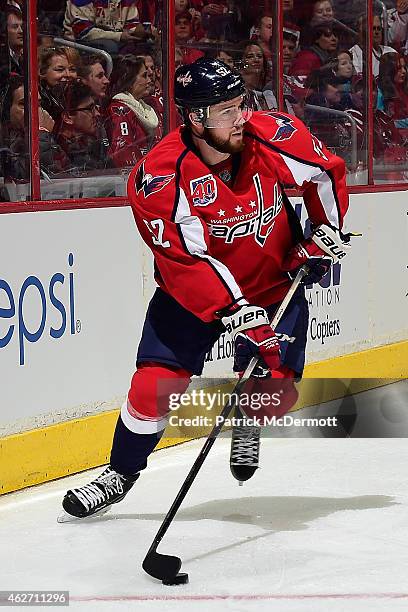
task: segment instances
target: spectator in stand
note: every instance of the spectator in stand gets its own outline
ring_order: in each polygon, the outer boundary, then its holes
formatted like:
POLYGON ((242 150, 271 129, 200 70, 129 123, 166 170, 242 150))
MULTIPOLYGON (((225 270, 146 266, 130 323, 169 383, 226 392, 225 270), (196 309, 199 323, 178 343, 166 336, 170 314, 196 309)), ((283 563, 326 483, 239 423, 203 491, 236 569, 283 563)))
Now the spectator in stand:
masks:
POLYGON ((312 0, 311 4, 309 4, 302 21, 302 29, 301 44, 302 48, 309 46, 311 43, 311 33, 314 26, 319 25, 326 22, 332 24, 336 29, 336 34, 342 47, 347 47, 355 41, 355 35, 353 30, 352 30, 336 19, 334 7, 331 0, 312 0))
POLYGON ((190 8, 190 4, 189 0, 175 0, 175 13, 177 14, 184 13, 184 12, 189 10, 190 8))
POLYGON ((143 59, 147 71, 148 85, 148 92, 144 99, 145 102, 155 110, 159 123, 155 132, 154 145, 163 137, 163 122, 164 112, 163 95, 161 89, 158 89, 156 83, 156 71, 155 60, 152 53, 145 49, 145 53, 137 55, 143 59))
MULTIPOLYGON (((402 136, 396 127, 393 119, 382 110, 378 109, 374 111, 374 145, 373 150, 375 163, 376 167, 374 171, 375 179, 388 182, 393 181, 406 180, 406 173, 404 170, 408 161, 408 150, 406 146, 406 141, 402 136), (403 165, 400 171, 394 165, 403 165), (395 168, 390 168, 391 164, 395 168)), ((357 122, 359 134, 362 141, 364 141, 364 126, 366 125, 364 96, 365 90, 364 78, 360 78, 355 85, 353 94, 356 110, 349 110, 357 122)), ((373 78, 373 109, 375 107, 378 96, 377 82, 373 78)), ((366 160, 364 157, 363 162, 366 168, 366 160)))
POLYGON ((116 0, 112 2, 102 2, 98 0, 67 0, 64 24, 64 31, 67 38, 74 39, 81 43, 102 49, 113 55, 117 54, 121 49, 147 39, 152 34, 146 30, 139 19, 138 0, 116 0))
POLYGON ((60 36, 59 30, 54 26, 49 26, 45 27, 40 22, 39 29, 37 39, 37 49, 39 54, 44 50, 42 49, 48 48, 55 47, 54 38, 60 36))
POLYGON ((297 27, 291 24, 285 24, 283 31, 283 47, 282 51, 283 57, 283 71, 285 75, 289 75, 292 64, 297 52, 300 38, 300 32, 297 27))
POLYGON ((101 122, 99 107, 92 95, 92 90, 80 81, 69 81, 65 89, 64 109, 55 124, 54 132, 57 142, 68 158, 71 173, 76 172, 80 173, 88 171, 104 169, 110 165, 107 156, 108 143, 101 122))
POLYGON ((9 73, 22 74, 23 50, 23 28, 22 13, 16 6, 8 5, 6 11, 7 33, 7 38, 9 62, 9 73))
POLYGON ((162 55, 160 51, 155 54, 154 60, 155 64, 155 71, 154 80, 155 86, 154 91, 155 89, 155 95, 162 96, 162 55))
POLYGON ((222 50, 219 50, 215 57, 220 60, 222 61, 231 68, 234 68, 234 56, 232 53, 225 49, 220 49, 222 50))
POLYGON ((306 89, 297 85, 296 83, 292 82, 285 77, 284 80, 284 98, 285 112, 294 115, 303 121, 304 121, 305 117, 305 105, 306 89))
POLYGON ((217 59, 223 62, 231 68, 235 68, 235 59, 236 51, 230 47, 226 48, 224 46, 220 47, 216 47, 215 49, 212 49, 206 53, 206 57, 217 59))
MULTIPOLYGON (((307 98, 307 103, 316 106, 341 110, 341 94, 339 90, 337 78, 330 67, 325 67, 311 73, 305 83, 305 89, 311 91, 307 98)), ((316 117, 317 122, 321 120, 322 115, 318 114, 316 117)))
POLYGON ((127 55, 116 60, 111 77, 111 84, 112 100, 107 112, 106 127, 110 144, 109 149, 109 155, 115 167, 131 167, 152 148, 156 141, 159 121, 154 108, 146 103, 144 98, 148 96, 151 83, 143 58, 127 55))
POLYGON ((290 76, 290 70, 298 48, 300 37, 300 30, 296 25, 290 24, 285 24, 283 34, 283 64, 284 86, 284 96, 285 110, 290 114, 294 114, 303 121, 304 113, 305 99, 307 92, 303 86, 302 82, 295 76, 290 76))
POLYGON ((82 62, 81 57, 77 49, 70 47, 63 47, 66 56, 68 61, 68 78, 71 80, 76 80, 80 71, 82 62))
POLYGON ((352 108, 353 104, 352 100, 353 86, 354 70, 351 51, 345 50, 340 50, 334 63, 333 71, 336 76, 339 90, 341 95, 341 104, 344 109, 348 108, 352 108))
POLYGON ((397 53, 386 53, 381 58, 379 66, 378 89, 378 109, 383 111, 394 120, 395 125, 403 136, 408 135, 408 96, 407 69, 405 63, 404 58, 397 53))
POLYGON ((311 47, 300 51, 292 63, 290 74, 303 79, 310 75, 312 71, 317 70, 326 64, 337 55, 338 39, 337 29, 333 23, 329 21, 325 21, 313 26, 311 30, 311 47))
POLYGON ((70 65, 65 48, 61 47, 52 47, 50 48, 45 48, 41 54, 39 59, 40 75, 41 78, 50 88, 61 82, 70 80, 70 65))
POLYGON ((252 39, 258 43, 262 50, 267 63, 267 80, 271 79, 272 75, 272 57, 271 40, 273 32, 273 20, 271 15, 264 14, 261 15, 256 24, 254 35, 252 39))
POLYGON ((277 101, 275 95, 271 89, 265 87, 267 72, 267 63, 261 46, 252 40, 244 44, 242 56, 242 64, 241 73, 247 89, 248 99, 249 106, 254 110, 258 110, 277 109, 277 101))
POLYGON ((106 105, 107 97, 107 93, 109 84, 109 80, 107 76, 103 65, 102 65, 100 56, 96 55, 89 56, 84 56, 78 71, 78 75, 84 84, 89 87, 96 102, 102 106, 106 105))
MULTIPOLYGON (((374 115, 374 156, 376 168, 375 169, 375 179, 389 182, 406 181, 407 177, 407 171, 408 153, 406 137, 403 137, 392 118, 382 111, 377 109, 374 115), (398 169, 397 165, 401 165, 401 170, 398 169)), ((373 91, 375 93, 375 86, 373 91)))
POLYGON ((201 14, 202 2, 199 2, 199 10, 191 6, 191 2, 188 0, 175 0, 175 10, 176 16, 183 13, 188 12, 190 13, 192 19, 191 24, 192 34, 195 40, 200 40, 205 37, 205 33, 201 26, 201 14))
POLYGON ((64 108, 64 100, 63 102, 65 84, 70 81, 70 72, 68 59, 64 47, 46 48, 42 50, 39 57, 40 93, 43 108, 49 113, 54 120, 57 119, 64 108))
POLYGON ((145 50, 139 49, 137 57, 141 58, 145 65, 147 71, 148 87, 148 96, 153 96, 155 93, 155 62, 152 54, 146 48, 145 50))
POLYGON ((283 17, 284 23, 298 24, 298 16, 294 10, 294 0, 283 0, 283 17))
POLYGON ((66 0, 38 0, 37 2, 38 12, 38 22, 44 32, 57 31, 55 35, 61 37, 63 30, 63 23, 66 6, 66 0))
POLYGON ((333 6, 330 0, 316 0, 312 6, 312 15, 311 24, 312 26, 317 23, 321 23, 323 21, 333 21, 334 17, 334 11, 333 6))
POLYGON ((226 41, 235 41, 235 31, 236 9, 234 0, 203 0, 203 6, 201 10, 201 21, 202 27, 205 31, 208 40, 221 42, 226 41))
MULTIPOLYGON (((24 79, 19 75, 10 78, 5 95, 2 100, 0 111, 1 128, 0 137, 0 146, 2 150, 0 174, 7 180, 18 181, 26 181, 28 176, 28 160, 25 122, 24 117, 24 79)), ((39 127, 40 171, 47 176, 61 172, 67 168, 68 160, 53 138, 52 133, 54 122, 48 113, 39 107, 39 127)))
MULTIPOLYGON (((334 114, 319 112, 306 106, 305 115, 305 120, 312 133, 325 143, 328 148, 334 153, 344 158, 349 168, 351 164, 351 152, 352 148, 351 137, 350 122, 334 114)), ((325 108, 329 110, 340 111, 346 110, 342 107, 342 98, 338 86, 337 79, 331 67, 327 67, 312 72, 306 82, 306 89, 313 90, 306 100, 306 104, 325 108)))
MULTIPOLYGON (((382 44, 383 38, 383 32, 382 21, 379 15, 374 15, 373 20, 373 38, 372 65, 373 75, 376 79, 379 74, 379 64, 382 55, 386 53, 396 53, 396 50, 389 46, 385 46, 382 44)), ((353 57, 353 63, 355 71, 358 76, 361 76, 363 72, 363 53, 362 49, 365 43, 363 43, 367 26, 367 20, 365 15, 361 15, 356 22, 356 28, 358 32, 359 42, 350 49, 353 57)))
POLYGON ((193 37, 192 26, 192 19, 191 14, 187 11, 185 11, 176 13, 175 20, 175 38, 176 44, 182 45, 186 45, 192 42, 193 37))
POLYGON ((196 49, 191 46, 193 42, 192 21, 191 14, 187 11, 177 14, 175 20, 175 33, 176 55, 178 54, 178 61, 182 64, 189 64, 204 56, 203 52, 196 49))
POLYGON ((408 0, 396 0, 396 7, 388 10, 388 40, 393 47, 401 53, 407 54, 408 50, 407 48, 408 34, 408 0))

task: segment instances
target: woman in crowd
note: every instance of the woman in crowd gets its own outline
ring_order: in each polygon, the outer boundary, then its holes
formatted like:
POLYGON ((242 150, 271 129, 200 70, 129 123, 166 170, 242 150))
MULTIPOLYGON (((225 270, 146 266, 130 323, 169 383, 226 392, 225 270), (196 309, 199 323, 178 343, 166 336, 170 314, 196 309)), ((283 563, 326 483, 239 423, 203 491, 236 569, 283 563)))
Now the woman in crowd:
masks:
POLYGON ((64 107, 63 99, 65 84, 77 77, 77 70, 70 68, 70 63, 65 48, 60 47, 58 48, 45 48, 40 52, 39 61, 40 91, 42 106, 52 117, 55 121, 59 117, 64 107))
POLYGON ((106 127, 110 145, 109 154, 115 167, 128 167, 133 165, 152 148, 156 140, 159 121, 154 109, 142 99, 149 95, 150 81, 143 58, 126 55, 116 60, 111 77, 111 86, 112 100, 107 110, 106 127))
MULTIPOLYGON (((0 174, 7 180, 18 181, 28 181, 28 163, 26 133, 24 114, 25 105, 24 80, 19 74, 10 78, 0 105, 0 148, 2 149, 0 174)), ((54 121, 46 111, 39 107, 39 126, 40 168, 42 175, 49 176, 64 171, 68 166, 68 161, 63 151, 59 148, 52 135, 54 121)))
POLYGON ((68 81, 70 78, 70 64, 65 49, 61 47, 49 47, 43 49, 40 54, 39 61, 39 71, 42 82, 46 85, 51 88, 60 83, 68 81))
POLYGON ((329 21, 324 21, 312 28, 311 35, 311 46, 300 51, 293 61, 290 70, 290 75, 299 77, 305 79, 310 75, 312 71, 317 70, 327 64, 337 56, 338 40, 338 34, 334 24, 329 21))
POLYGON ((406 65, 403 57, 396 53, 387 53, 382 56, 379 64, 378 93, 378 109, 383 111, 394 120, 395 125, 403 136, 408 136, 408 95, 407 72, 406 65))
POLYGON ((78 78, 78 74, 80 70, 82 64, 81 57, 79 53, 75 48, 69 47, 63 47, 66 56, 68 61, 68 74, 69 80, 74 80, 78 78))
POLYGON ((266 110, 277 109, 277 101, 274 93, 269 87, 265 88, 265 84, 267 75, 267 62, 261 46, 253 40, 245 43, 243 48, 241 73, 247 89, 249 103, 253 110, 266 110))
POLYGON ((328 24, 333 25, 334 23, 334 9, 331 0, 312 0, 312 3, 305 3, 302 17, 300 19, 301 32, 300 43, 301 48, 308 48, 312 43, 313 27, 320 25, 328 24))
POLYGON ((340 50, 334 63, 333 71, 337 80, 337 86, 341 95, 341 108, 345 110, 353 107, 352 95, 354 90, 355 75, 352 60, 352 55, 350 51, 346 50, 340 50))
POLYGON ((330 0, 316 0, 312 5, 311 25, 322 22, 320 21, 328 20, 330 21, 334 19, 334 11, 333 6, 330 0))

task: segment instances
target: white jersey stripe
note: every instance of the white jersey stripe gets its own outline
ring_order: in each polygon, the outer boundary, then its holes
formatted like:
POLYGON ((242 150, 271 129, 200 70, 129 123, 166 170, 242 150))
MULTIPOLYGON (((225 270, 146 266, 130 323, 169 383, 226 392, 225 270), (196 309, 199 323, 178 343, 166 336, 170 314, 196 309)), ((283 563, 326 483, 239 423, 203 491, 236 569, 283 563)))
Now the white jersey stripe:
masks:
POLYGON ((175 217, 175 221, 179 226, 187 249, 190 254, 208 260, 216 270, 236 300, 242 298, 242 292, 228 268, 218 260, 210 256, 207 252, 207 245, 205 241, 204 232, 202 224, 198 217, 191 214, 190 205, 183 189, 180 187, 180 197, 177 206, 175 217))
POLYGON ((302 162, 285 155, 283 152, 280 152, 281 157, 289 169, 298 186, 302 186, 304 182, 311 182, 317 184, 317 192, 329 224, 337 228, 340 228, 340 223, 338 209, 335 195, 331 179, 327 172, 314 165, 310 165, 306 162, 302 162))

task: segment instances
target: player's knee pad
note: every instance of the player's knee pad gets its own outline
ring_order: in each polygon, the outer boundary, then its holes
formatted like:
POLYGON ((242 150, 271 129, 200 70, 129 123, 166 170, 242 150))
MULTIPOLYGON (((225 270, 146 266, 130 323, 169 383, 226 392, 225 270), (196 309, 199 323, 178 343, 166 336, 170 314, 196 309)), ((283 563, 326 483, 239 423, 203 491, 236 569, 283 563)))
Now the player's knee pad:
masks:
POLYGON ((189 385, 191 373, 186 370, 158 363, 148 362, 140 365, 132 378, 131 385, 128 395, 128 411, 136 418, 149 421, 157 421, 165 419, 170 409, 170 395, 184 393, 189 385))

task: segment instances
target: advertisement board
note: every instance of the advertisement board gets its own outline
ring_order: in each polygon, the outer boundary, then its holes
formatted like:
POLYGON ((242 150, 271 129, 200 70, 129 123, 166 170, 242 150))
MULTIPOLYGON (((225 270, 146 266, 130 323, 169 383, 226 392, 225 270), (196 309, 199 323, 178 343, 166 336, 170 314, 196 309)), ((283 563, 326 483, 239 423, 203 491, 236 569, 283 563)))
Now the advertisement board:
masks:
POLYGON ((143 258, 131 210, 124 207, 0 215, 2 239, 0 243, 0 361, 1 392, 0 411, 0 436, 64 419, 72 418, 117 405, 115 398, 125 395, 135 363, 135 356, 145 309, 143 258))
MULTIPOLYGON (((107 208, 0 215, 2 238, 0 245, 0 437, 38 427, 119 407, 126 393, 135 365, 135 357, 147 305, 155 287, 151 253, 138 236, 130 208, 107 208)), ((310 308, 307 354, 308 363, 345 355, 408 338, 407 304, 408 282, 407 256, 408 226, 406 197, 404 192, 353 195, 344 231, 362 232, 362 237, 354 238, 350 254, 316 286, 305 288, 310 308)), ((232 362, 232 341, 224 333, 207 357, 204 375, 222 377, 230 375, 232 362)), ((304 224, 308 224, 306 212, 300 200, 295 198, 292 203, 304 224)))

